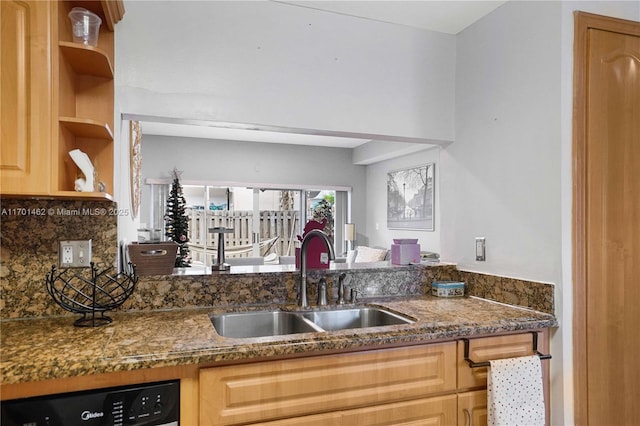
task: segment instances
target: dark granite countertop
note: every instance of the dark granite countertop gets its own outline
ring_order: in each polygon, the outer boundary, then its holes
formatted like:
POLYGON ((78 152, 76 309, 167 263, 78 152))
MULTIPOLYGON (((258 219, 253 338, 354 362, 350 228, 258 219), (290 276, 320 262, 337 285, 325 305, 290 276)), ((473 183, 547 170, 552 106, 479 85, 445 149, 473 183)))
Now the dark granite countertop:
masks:
MULTIPOLYGON (((331 351, 345 351, 384 346, 456 339, 460 337, 488 335, 558 326, 555 317, 549 314, 472 297, 447 299, 424 296, 403 299, 397 298, 365 303, 381 307, 416 319, 413 324, 326 332, 305 333, 282 336, 238 339, 221 337, 215 331, 207 315, 222 311, 215 308, 186 309, 112 314, 113 323, 99 328, 79 328, 73 326, 74 316, 0 321, 1 379, 3 384, 10 384, 147 368, 210 363, 331 351)), ((297 306, 280 306, 285 310, 296 310, 297 306)))
MULTIPOLYGON (((396 265, 387 260, 386 261, 351 263, 343 262, 331 262, 329 268, 320 270, 326 273, 345 271, 373 271, 378 272, 382 270, 407 269, 407 267, 424 266, 452 266, 455 264, 433 260, 426 260, 409 265, 396 265)), ((263 264, 261 265, 232 265, 228 271, 220 272, 215 272, 229 275, 242 275, 254 273, 272 273, 299 272, 295 264, 263 264)), ((173 272, 173 276, 194 276, 203 275, 207 276, 211 275, 211 267, 192 266, 187 268, 175 268, 173 272)))

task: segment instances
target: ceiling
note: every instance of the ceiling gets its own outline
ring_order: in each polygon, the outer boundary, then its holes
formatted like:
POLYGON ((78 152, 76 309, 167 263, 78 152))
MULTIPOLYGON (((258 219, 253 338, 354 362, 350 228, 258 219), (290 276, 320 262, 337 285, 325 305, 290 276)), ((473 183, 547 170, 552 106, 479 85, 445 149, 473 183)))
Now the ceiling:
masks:
MULTIPOLYGON (((319 1, 287 1, 271 0, 279 3, 308 8, 400 25, 452 34, 456 34, 502 5, 507 1, 463 0, 453 0, 443 1, 421 0, 369 1, 365 0, 319 1)), ((274 143, 283 143, 332 147, 352 148, 378 138, 374 135, 363 135, 345 134, 299 129, 279 129, 245 123, 220 123, 189 120, 166 122, 161 118, 141 120, 141 129, 143 134, 152 135, 175 136, 223 140, 235 140, 274 143)))
POLYGON ((283 1, 273 0, 278 2, 373 20, 451 34, 456 34, 475 22, 506 2, 507 1, 465 0, 410 0, 364 1, 360 0, 352 1, 348 0, 336 1, 283 1))

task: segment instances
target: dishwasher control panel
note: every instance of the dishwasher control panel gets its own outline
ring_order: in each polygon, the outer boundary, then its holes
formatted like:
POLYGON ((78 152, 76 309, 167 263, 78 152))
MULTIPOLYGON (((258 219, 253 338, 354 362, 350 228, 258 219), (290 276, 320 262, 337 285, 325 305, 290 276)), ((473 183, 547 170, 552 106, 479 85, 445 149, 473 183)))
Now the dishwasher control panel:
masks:
POLYGON ((66 426, 75 425, 98 426, 172 426, 179 425, 179 415, 180 387, 179 380, 171 381, 53 395, 40 397, 4 401, 0 404, 1 412, 1 425, 6 426, 66 426))

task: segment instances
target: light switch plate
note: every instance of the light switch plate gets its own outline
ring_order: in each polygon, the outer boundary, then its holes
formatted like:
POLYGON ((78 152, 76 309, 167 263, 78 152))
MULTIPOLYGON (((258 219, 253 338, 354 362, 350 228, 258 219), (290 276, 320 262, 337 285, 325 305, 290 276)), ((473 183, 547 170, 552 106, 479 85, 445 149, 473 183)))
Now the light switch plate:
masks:
POLYGON ((486 261, 486 251, 485 238, 483 237, 476 237, 475 242, 476 240, 476 261, 486 261))
POLYGON ((67 240, 63 241, 60 241, 59 254, 59 268, 90 267, 90 263, 92 259, 92 254, 91 250, 92 246, 92 240, 78 240, 72 241, 67 240))

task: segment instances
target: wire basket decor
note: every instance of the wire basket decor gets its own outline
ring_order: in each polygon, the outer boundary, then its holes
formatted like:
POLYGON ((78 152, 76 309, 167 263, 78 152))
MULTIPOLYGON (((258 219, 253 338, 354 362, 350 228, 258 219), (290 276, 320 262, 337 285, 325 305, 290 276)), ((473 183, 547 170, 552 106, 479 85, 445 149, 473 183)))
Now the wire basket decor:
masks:
POLYGON ((115 268, 110 267, 99 272, 92 261, 90 267, 91 276, 88 278, 79 273, 72 273, 73 269, 65 269, 58 271, 54 264, 46 277, 46 289, 56 303, 66 310, 83 315, 74 322, 74 325, 81 327, 95 327, 111 323, 112 319, 105 315, 106 311, 112 310, 123 304, 132 293, 138 280, 135 270, 135 265, 130 263, 126 271, 114 274, 110 272, 115 268))

